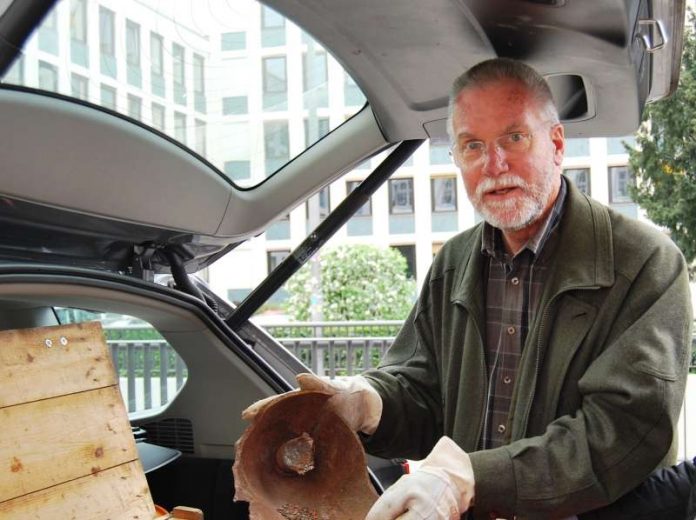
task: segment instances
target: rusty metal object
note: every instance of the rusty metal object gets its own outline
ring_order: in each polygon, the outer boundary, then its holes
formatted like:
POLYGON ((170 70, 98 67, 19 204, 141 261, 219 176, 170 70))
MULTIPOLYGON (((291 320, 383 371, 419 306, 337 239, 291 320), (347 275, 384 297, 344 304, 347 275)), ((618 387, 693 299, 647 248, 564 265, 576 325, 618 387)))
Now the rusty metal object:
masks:
POLYGON ((281 470, 289 471, 298 475, 303 475, 314 469, 314 440, 307 432, 303 432, 300 436, 294 438, 282 444, 276 451, 276 461, 281 470))
POLYGON ((255 520, 362 520, 378 497, 367 474, 365 453, 357 436, 326 404, 331 396, 320 392, 301 391, 286 394, 266 407, 258 414, 237 443, 234 471, 236 493, 235 500, 244 500, 250 502, 250 519, 255 520))

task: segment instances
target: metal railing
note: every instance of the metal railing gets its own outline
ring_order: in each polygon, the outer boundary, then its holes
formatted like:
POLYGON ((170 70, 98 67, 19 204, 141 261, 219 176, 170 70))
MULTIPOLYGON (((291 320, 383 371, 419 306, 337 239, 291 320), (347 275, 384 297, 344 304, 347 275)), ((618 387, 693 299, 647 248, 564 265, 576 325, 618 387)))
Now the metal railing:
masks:
POLYGON ((264 326, 265 330, 316 373, 332 377, 357 374, 376 366, 381 358, 392 343, 403 322, 399 320, 385 320, 381 321, 308 322, 294 322, 285 324, 264 326))
POLYGON ((265 330, 276 339, 302 338, 318 338, 327 337, 336 338, 340 337, 351 338, 359 337, 363 338, 372 336, 383 337, 394 337, 403 324, 403 320, 382 320, 380 321, 343 321, 321 322, 292 322, 283 324, 261 325, 265 330))
POLYGON ((275 338, 285 347, 316 373, 332 377, 358 374, 369 368, 375 367, 393 341, 394 337, 375 337, 359 338, 343 337, 335 338, 312 337, 308 338, 275 338))
POLYGON ((187 369, 183 361, 173 348, 164 340, 107 340, 114 366, 119 377, 121 392, 129 412, 145 410, 162 406, 171 400, 183 385, 188 375, 187 369))

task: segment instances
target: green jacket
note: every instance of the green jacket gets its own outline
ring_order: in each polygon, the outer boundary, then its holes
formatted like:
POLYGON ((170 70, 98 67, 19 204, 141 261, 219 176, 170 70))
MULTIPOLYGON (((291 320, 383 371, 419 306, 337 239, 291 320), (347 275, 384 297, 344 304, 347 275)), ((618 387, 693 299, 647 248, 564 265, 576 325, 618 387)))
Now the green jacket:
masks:
POLYGON ((568 181, 568 197, 557 238, 545 246, 555 248, 537 318, 531 323, 520 363, 508 427, 510 444, 492 450, 476 451, 483 424, 487 379, 484 349, 485 319, 484 256, 480 253, 482 224, 449 239, 435 258, 418 300, 379 368, 364 374, 382 397, 385 406, 377 431, 365 441, 367 451, 378 456, 424 458, 440 436, 448 435, 471 455, 476 483, 475 516, 492 510, 507 518, 560 518, 608 504, 640 483, 655 468, 673 462, 677 423, 684 392, 690 352, 692 315, 686 266, 682 255, 668 237, 652 228, 612 211, 582 194, 568 181))

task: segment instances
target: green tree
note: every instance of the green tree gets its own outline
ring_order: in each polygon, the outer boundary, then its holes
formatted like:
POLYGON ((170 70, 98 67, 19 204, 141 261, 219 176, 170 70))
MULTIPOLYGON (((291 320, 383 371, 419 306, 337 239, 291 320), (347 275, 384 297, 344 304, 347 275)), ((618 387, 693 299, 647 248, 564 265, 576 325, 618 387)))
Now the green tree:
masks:
POLYGON ((668 229, 672 238, 691 264, 696 256, 696 38, 693 31, 694 15, 690 13, 690 22, 685 38, 680 77, 678 89, 672 96, 648 106, 644 114, 644 121, 636 135, 636 148, 629 148, 630 165, 635 175, 636 182, 631 188, 631 194, 635 202, 641 206, 653 222, 668 229))
MULTIPOLYGON (((380 320, 405 319, 415 298, 415 280, 406 276, 407 266, 406 260, 397 250, 366 245, 343 245, 320 252, 321 272, 322 312, 323 320, 332 321, 355 320, 380 320)), ((311 289, 309 265, 305 265, 286 283, 289 296, 286 304, 288 313, 298 320, 304 321, 310 318, 311 289)))

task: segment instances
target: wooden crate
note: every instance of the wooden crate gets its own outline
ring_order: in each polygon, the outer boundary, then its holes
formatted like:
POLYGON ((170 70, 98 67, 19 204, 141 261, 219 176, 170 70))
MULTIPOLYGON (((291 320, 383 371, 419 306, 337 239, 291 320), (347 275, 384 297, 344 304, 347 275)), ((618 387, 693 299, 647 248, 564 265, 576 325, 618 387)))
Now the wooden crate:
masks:
POLYGON ((0 332, 0 423, 3 429, 0 447, 0 518, 49 520, 66 519, 82 520, 153 519, 157 515, 138 456, 108 348, 98 322, 72 325, 0 332))

